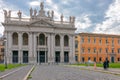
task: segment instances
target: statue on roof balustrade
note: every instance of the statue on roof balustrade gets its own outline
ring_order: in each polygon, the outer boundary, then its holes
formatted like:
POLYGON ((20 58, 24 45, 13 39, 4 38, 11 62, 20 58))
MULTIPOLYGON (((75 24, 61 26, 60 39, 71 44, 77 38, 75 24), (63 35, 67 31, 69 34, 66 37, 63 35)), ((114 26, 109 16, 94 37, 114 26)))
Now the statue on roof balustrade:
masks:
POLYGON ((61 15, 61 22, 63 22, 63 17, 64 17, 62 13, 61 15))
POLYGON ((33 9, 31 7, 30 9, 30 17, 32 17, 33 13, 33 9))
POLYGON ((50 11, 47 12, 48 17, 50 17, 50 11))
POLYGON ((37 12, 36 8, 35 10, 34 8, 34 18, 36 16, 37 12))
POLYGON ((3 10, 4 12, 4 18, 7 18, 7 10, 3 10))
POLYGON ((40 4, 41 11, 42 10, 44 9, 44 5, 42 1, 40 4))
POLYGON ((18 14, 19 19, 22 18, 22 12, 19 10, 17 14, 18 14))
POLYGON ((51 14, 52 16, 52 20, 54 16, 54 11, 52 10, 51 14))

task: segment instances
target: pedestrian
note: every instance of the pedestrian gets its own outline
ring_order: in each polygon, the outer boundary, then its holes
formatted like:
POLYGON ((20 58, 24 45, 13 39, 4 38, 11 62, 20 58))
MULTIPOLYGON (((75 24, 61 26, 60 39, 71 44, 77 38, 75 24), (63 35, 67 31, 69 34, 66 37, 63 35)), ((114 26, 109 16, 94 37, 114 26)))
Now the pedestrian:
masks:
POLYGON ((107 65, 106 60, 103 62, 103 67, 105 71, 107 69, 107 65))
POLYGON ((107 57, 106 59, 106 65, 108 69, 109 67, 109 61, 107 57))

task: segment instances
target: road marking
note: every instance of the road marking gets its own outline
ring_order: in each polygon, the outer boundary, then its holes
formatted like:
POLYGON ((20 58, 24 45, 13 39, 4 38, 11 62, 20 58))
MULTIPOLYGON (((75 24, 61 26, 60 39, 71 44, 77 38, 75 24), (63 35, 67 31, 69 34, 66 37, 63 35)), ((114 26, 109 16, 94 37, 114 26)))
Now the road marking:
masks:
POLYGON ((9 75, 22 69, 24 67, 20 68, 11 72, 8 73, 4 75, 0 76, 0 79, 5 78, 3 77, 9 76, 9 75))
POLYGON ((31 73, 35 66, 34 64, 33 67, 32 67, 24 78, 23 80, 29 80, 27 79, 28 77, 31 73))

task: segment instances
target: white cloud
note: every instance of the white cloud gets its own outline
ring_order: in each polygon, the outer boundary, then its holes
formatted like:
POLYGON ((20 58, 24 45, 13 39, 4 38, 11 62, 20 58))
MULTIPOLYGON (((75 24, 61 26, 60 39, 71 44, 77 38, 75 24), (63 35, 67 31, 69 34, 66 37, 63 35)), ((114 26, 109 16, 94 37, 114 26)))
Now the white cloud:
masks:
POLYGON ((31 6, 39 6, 40 4, 40 2, 38 1, 33 1, 28 4, 31 6))
POLYGON ((119 13, 120 9, 120 0, 115 0, 115 2, 110 5, 108 10, 106 11, 105 18, 107 19, 100 24, 97 24, 95 29, 94 32, 103 33, 117 34, 120 34, 119 29, 120 31, 120 11, 119 13))
POLYGON ((91 27, 92 23, 90 19, 89 20, 89 15, 81 15, 81 17, 76 19, 76 25, 75 23, 77 30, 76 32, 79 32, 79 30, 83 30, 87 28, 91 27))

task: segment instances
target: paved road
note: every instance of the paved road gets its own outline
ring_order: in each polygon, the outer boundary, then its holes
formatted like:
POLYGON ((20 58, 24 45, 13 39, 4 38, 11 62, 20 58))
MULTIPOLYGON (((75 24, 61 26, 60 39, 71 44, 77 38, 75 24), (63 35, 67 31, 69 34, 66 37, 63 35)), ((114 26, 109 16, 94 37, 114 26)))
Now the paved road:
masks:
MULTIPOLYGON (((15 73, 13 73, 3 78, 2 80, 23 80, 24 78, 32 67, 32 65, 28 65, 26 66, 25 66, 18 68, 14 70, 11 70, 15 73), (16 72, 14 72, 14 71, 15 71, 16 72)), ((4 75, 5 75, 5 74, 4 73, 4 75)), ((2 75, 1 74, 1 76, 2 76, 2 75)))
POLYGON ((66 66, 58 65, 37 65, 35 69, 32 73, 32 75, 31 73, 32 78, 28 80, 120 80, 120 76, 111 74, 104 73, 91 71, 87 70, 83 70, 79 68, 75 68, 66 66))

